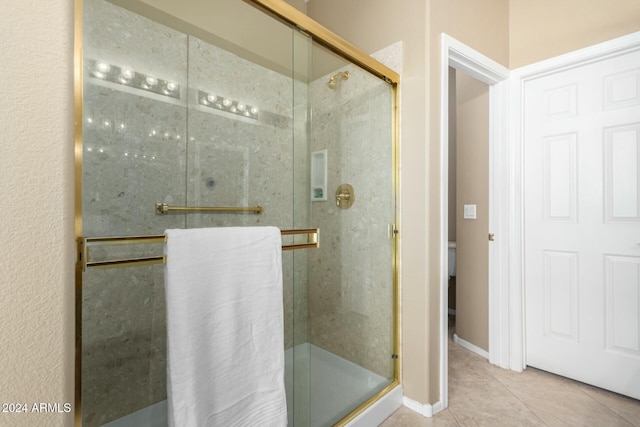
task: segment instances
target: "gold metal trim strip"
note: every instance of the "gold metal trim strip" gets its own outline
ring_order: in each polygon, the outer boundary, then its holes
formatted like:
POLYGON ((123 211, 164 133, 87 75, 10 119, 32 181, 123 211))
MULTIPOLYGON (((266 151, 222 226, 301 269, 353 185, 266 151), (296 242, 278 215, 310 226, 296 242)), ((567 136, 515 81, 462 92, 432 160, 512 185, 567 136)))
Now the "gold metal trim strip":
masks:
MULTIPOLYGON (((83 37, 83 0, 74 0, 74 7, 74 130, 74 204, 74 234, 77 240, 82 236, 82 184, 83 140, 82 132, 83 116, 83 51, 82 47, 83 37)), ((74 420, 74 425, 78 427, 82 426, 82 399, 81 395, 82 381, 82 313, 83 286, 82 277, 83 269, 78 261, 75 271, 75 343, 74 420)))
POLYGON ((400 222, 400 142, 400 118, 399 85, 395 84, 392 88, 392 181, 392 196, 394 203, 393 209, 394 231, 392 238, 392 259, 393 325, 393 351, 398 357, 394 359, 394 379, 400 384, 402 376, 402 368, 401 359, 402 355, 401 342, 401 316, 400 303, 401 299, 400 278, 400 233, 402 229, 400 222))
POLYGON ((283 251, 288 251, 292 250, 305 249, 317 248, 319 244, 315 243, 307 243, 303 244, 283 245, 282 248, 283 251))
POLYGON ((99 261, 95 261, 85 262, 86 268, 94 268, 101 269, 119 267, 124 267, 141 266, 159 264, 166 264, 166 256, 157 256, 155 257, 134 258, 121 260, 99 261))
POLYGON ((164 203, 156 203, 156 214, 167 214, 173 211, 178 212, 219 212, 223 213, 238 212, 253 212, 260 215, 264 210, 262 206, 258 205, 254 207, 199 207, 177 206, 170 206, 164 203))
POLYGON ((292 235, 313 234, 319 234, 319 229, 317 228, 312 228, 308 229, 299 229, 285 230, 281 230, 281 235, 292 235))
POLYGON ((147 235, 145 236, 124 236, 102 237, 93 237, 83 238, 85 245, 107 245, 130 244, 141 244, 162 243, 166 242, 166 235, 147 235))
MULTIPOLYGON (((97 268, 101 269, 110 268, 127 267, 160 264, 166 264, 166 256, 158 256, 135 258, 100 261, 90 261, 89 248, 93 246, 125 245, 163 243, 167 241, 166 235, 149 235, 147 236, 124 236, 102 237, 90 237, 78 239, 79 264, 82 266, 82 271, 86 271, 91 268, 97 268)), ((307 242, 287 245, 282 245, 282 250, 284 251, 315 248, 319 248, 319 229, 303 229, 281 230, 281 235, 301 235, 306 234, 308 237, 307 242)))

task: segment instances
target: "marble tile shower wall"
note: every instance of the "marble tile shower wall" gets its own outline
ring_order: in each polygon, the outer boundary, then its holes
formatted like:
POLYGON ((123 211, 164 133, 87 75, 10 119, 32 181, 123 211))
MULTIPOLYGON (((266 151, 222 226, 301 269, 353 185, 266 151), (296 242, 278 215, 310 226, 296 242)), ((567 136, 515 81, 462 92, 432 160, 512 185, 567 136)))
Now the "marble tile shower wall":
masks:
MULTIPOLYGON (((86 71, 84 88, 83 225, 85 236, 99 236, 160 234, 167 228, 226 226, 273 225, 283 228, 307 227, 309 216, 308 177, 308 148, 305 123, 293 126, 293 90, 300 82, 249 62, 231 53, 159 24, 102 0, 84 0, 84 54, 86 60, 98 60, 180 83, 180 100, 94 79, 86 71), (264 206, 264 214, 216 214, 156 215, 155 202, 196 206, 264 206), (245 118, 198 105, 196 88, 215 93, 259 107, 258 120, 245 118), (294 174, 303 184, 294 188, 294 174)), ((83 283, 83 337, 82 372, 83 426, 98 426, 166 398, 166 321, 162 265, 93 271, 85 273, 83 283)), ((307 341, 306 255, 284 252, 285 347, 307 341), (304 322, 293 329, 293 317, 304 322), (294 275, 298 284, 293 292, 294 275)), ((161 254, 162 245, 132 248, 136 255, 161 254)), ((95 258, 130 256, 130 251, 92 251, 95 258)))
POLYGON ((392 298, 391 241, 388 234, 392 211, 392 193, 391 104, 390 91, 386 84, 353 66, 341 68, 350 72, 350 79, 340 82, 333 91, 327 87, 329 75, 312 82, 313 117, 312 126, 312 151, 328 149, 328 202, 312 202, 312 218, 322 231, 322 242, 320 250, 309 253, 309 342, 388 378, 393 374, 391 361, 392 339, 392 298), (344 210, 336 206, 334 192, 341 183, 350 183, 354 188, 356 200, 351 208, 344 210))

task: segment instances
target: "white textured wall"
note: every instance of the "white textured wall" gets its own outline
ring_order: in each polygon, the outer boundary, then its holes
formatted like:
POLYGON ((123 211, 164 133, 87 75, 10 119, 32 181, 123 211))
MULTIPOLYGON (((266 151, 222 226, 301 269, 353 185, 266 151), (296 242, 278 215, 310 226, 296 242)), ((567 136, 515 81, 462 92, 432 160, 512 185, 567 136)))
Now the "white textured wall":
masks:
MULTIPOLYGON (((74 287, 73 266, 74 254, 73 231, 73 89, 73 0, 47 0, 0 1, 1 52, 0 70, 3 82, 0 89, 0 296, 0 403, 26 403, 30 411, 34 403, 73 403, 73 303, 74 287)), ((0 426, 59 426, 72 424, 72 414, 46 413, 9 414, 0 412, 0 426)))

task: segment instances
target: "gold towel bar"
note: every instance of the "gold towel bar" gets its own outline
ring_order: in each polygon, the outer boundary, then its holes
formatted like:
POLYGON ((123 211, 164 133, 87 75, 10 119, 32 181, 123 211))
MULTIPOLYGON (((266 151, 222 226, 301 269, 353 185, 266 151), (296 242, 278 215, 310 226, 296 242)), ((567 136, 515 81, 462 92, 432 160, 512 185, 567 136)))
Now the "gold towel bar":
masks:
MULTIPOLYGON (((166 242, 166 235, 149 235, 147 236, 125 236, 103 237, 82 237, 78 239, 79 251, 79 262, 82 266, 82 270, 85 271, 89 268, 104 268, 125 267, 149 265, 166 263, 166 256, 157 256, 100 261, 89 261, 89 248, 97 246, 118 245, 127 245, 161 243, 166 242)), ((282 235, 300 235, 304 234, 308 235, 307 242, 281 246, 283 251, 312 248, 319 247, 319 228, 307 229, 280 230, 282 235)))
POLYGON ((216 212, 223 213, 228 212, 252 212, 259 214, 263 212, 263 207, 258 205, 254 207, 199 207, 177 206, 170 206, 165 203, 156 203, 156 214, 167 214, 172 211, 183 212, 216 212))

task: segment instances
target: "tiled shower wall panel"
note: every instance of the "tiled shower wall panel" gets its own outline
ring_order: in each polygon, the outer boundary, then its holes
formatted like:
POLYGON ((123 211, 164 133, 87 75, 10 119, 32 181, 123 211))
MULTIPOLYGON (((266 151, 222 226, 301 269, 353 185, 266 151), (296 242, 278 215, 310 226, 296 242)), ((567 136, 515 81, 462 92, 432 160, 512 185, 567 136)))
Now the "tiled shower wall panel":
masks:
POLYGON ((385 377, 392 377, 392 263, 389 227, 392 216, 392 148, 390 88, 379 80, 352 66, 347 66, 342 69, 350 71, 350 78, 339 83, 334 91, 327 87, 328 75, 311 83, 314 112, 312 126, 312 151, 328 149, 328 201, 312 203, 312 221, 321 225, 322 243, 319 252, 309 252, 309 300, 310 342, 385 377), (352 184, 356 202, 348 210, 336 207, 335 191, 343 183, 352 184))

